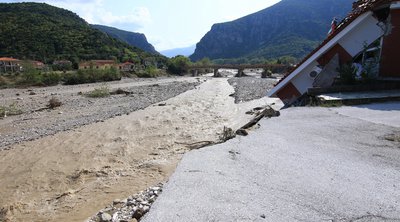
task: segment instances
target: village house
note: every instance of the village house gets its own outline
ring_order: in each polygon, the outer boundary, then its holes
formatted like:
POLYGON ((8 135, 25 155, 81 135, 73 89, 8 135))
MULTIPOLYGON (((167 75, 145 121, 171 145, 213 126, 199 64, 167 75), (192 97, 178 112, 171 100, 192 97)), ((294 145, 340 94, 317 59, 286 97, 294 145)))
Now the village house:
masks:
POLYGON ((122 63, 118 65, 119 70, 123 72, 130 72, 134 71, 136 67, 134 63, 130 62, 124 62, 126 63, 122 63))
POLYGON ((21 64, 20 66, 21 61, 17 59, 5 57, 1 57, 0 60, 0 73, 6 73, 11 72, 9 73, 17 72, 21 71, 21 64))
POLYGON ((90 69, 90 68, 94 69, 98 69, 102 70, 111 68, 116 66, 116 64, 114 60, 90 60, 92 61, 83 62, 79 64, 79 69, 90 69))
POLYGON ((72 65, 73 65, 71 61, 67 60, 58 60, 54 61, 52 65, 53 67, 53 69, 60 70, 67 70, 72 69, 72 65))
POLYGON ((29 61, 35 69, 42 70, 43 70, 47 67, 46 66, 43 62, 37 61, 29 61))
POLYGON ((323 43, 313 51, 286 76, 269 92, 268 96, 278 97, 287 104, 294 101, 307 92, 311 88, 323 88, 332 86, 339 74, 338 68, 351 64, 357 73, 357 75, 368 70, 368 74, 377 79, 400 79, 400 66, 398 63, 400 56, 400 1, 392 0, 360 0, 353 3, 353 9, 351 13, 338 24, 333 23, 332 29, 323 43))

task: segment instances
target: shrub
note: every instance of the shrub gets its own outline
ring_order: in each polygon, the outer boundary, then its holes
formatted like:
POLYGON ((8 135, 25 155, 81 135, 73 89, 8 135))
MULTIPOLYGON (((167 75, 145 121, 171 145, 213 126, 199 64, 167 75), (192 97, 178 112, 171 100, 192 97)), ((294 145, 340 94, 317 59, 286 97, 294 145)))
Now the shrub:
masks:
POLYGON ((87 97, 94 98, 99 98, 106 97, 110 96, 110 90, 108 86, 106 85, 102 85, 101 87, 97 88, 94 89, 94 90, 87 93, 86 94, 87 97))
POLYGON ((50 73, 46 73, 42 74, 42 82, 47 86, 57 85, 61 80, 61 75, 59 73, 51 72, 50 73))
POLYGON ((49 101, 47 107, 51 109, 53 109, 57 107, 60 107, 62 104, 62 102, 58 99, 54 97, 52 97, 49 101))
POLYGON ((349 63, 341 65, 339 69, 338 70, 340 79, 343 84, 349 84, 351 85, 356 83, 356 71, 352 65, 351 63, 349 63))
POLYGON ((91 68, 86 70, 79 70, 75 73, 70 73, 65 75, 64 80, 64 84, 69 85, 100 82, 107 81, 111 81, 120 80, 121 78, 121 74, 116 68, 112 67, 113 68, 103 70, 95 69, 91 68))
POLYGON ((168 61, 167 66, 167 71, 172 74, 181 75, 188 73, 189 68, 191 63, 190 59, 184 56, 179 55, 177 56, 172 58, 168 61))
POLYGON ((13 115, 17 115, 22 114, 22 111, 21 110, 17 108, 15 103, 12 104, 8 106, 0 106, 0 117, 4 117, 13 115))
POLYGON ((4 77, 2 76, 0 76, 0 88, 2 88, 8 86, 9 84, 8 80, 4 77))

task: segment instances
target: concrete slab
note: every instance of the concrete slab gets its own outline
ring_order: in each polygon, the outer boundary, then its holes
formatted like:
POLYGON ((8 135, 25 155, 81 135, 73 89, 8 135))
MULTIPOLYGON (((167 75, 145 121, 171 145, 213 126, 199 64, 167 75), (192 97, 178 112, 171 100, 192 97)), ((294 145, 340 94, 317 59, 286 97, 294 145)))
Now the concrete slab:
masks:
POLYGON ((370 99, 374 99, 395 98, 400 98, 400 90, 386 90, 384 91, 375 91, 355 92, 348 92, 334 93, 330 93, 324 94, 317 96, 317 98, 323 101, 332 101, 351 100, 370 99))
MULTIPOLYGON (((261 120, 261 127, 253 132, 247 137, 239 137, 222 144, 187 153, 165 187, 164 191, 152 208, 150 212, 142 221, 148 222, 167 221, 305 221, 400 221, 400 143, 384 139, 386 135, 400 132, 400 128, 380 123, 376 125, 374 118, 367 120, 354 117, 353 113, 358 113, 365 111, 382 111, 377 109, 368 110, 356 107, 354 112, 350 107, 342 110, 325 108, 292 108, 281 111, 281 117, 261 120), (341 116, 340 112, 348 114, 341 116)), ((388 110, 386 115, 394 120, 399 118, 397 111, 388 110)))
POLYGON ((387 102, 385 103, 380 103, 370 104, 351 106, 344 106, 336 108, 331 109, 335 111, 342 115, 348 116, 354 118, 356 118, 374 123, 386 125, 396 127, 400 127, 400 102, 387 102))

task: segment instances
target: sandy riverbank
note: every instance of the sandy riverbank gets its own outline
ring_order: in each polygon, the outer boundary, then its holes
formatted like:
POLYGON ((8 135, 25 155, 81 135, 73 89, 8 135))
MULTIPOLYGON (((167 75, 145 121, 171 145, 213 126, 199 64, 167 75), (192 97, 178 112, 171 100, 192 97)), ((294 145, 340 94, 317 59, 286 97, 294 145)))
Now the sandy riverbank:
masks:
POLYGON ((167 179, 184 153, 189 150, 188 144, 204 141, 217 141, 225 126, 236 129, 253 117, 244 113, 255 107, 264 105, 277 101, 265 98, 244 103, 236 104, 231 96, 234 91, 226 79, 211 79, 194 89, 167 100, 160 106, 156 104, 135 112, 88 125, 35 140, 12 145, 10 149, 0 151, 0 192, 3 217, 13 221, 82 221, 95 213, 116 198, 123 199, 130 195, 167 179))

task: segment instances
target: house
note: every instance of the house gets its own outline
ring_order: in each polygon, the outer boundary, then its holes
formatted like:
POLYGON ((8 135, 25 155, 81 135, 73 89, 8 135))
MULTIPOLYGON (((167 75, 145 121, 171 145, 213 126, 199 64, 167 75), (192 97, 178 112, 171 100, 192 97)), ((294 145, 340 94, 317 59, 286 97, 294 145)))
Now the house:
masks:
POLYGON ((307 56, 267 94, 272 97, 278 97, 287 104, 292 102, 307 92, 309 88, 316 87, 322 88, 331 86, 339 74, 337 70, 345 64, 354 64, 360 66, 360 69, 366 69, 368 65, 371 74, 380 79, 391 78, 396 78, 400 79, 400 65, 398 64, 400 55, 400 1, 392 0, 359 0, 353 3, 353 9, 330 33, 323 43, 307 56))
POLYGON ((44 63, 39 61, 29 61, 35 69, 42 70, 46 68, 46 67, 44 63))
POLYGON ((0 73, 5 73, 9 72, 14 73, 12 72, 17 72, 21 71, 21 64, 20 66, 21 61, 17 59, 5 57, 1 57, 0 60, 0 73))
POLYGON ((131 72, 135 70, 135 64, 131 62, 124 62, 126 63, 122 63, 118 65, 119 70, 123 72, 131 72))
POLYGON ((79 64, 79 69, 91 69, 89 68, 96 69, 100 69, 102 70, 111 68, 116 66, 116 64, 114 60, 90 60, 92 61, 83 62, 79 64))
POLYGON ((54 70, 68 70, 72 69, 72 65, 73 65, 71 61, 67 60, 58 60, 54 61, 52 65, 54 70))

